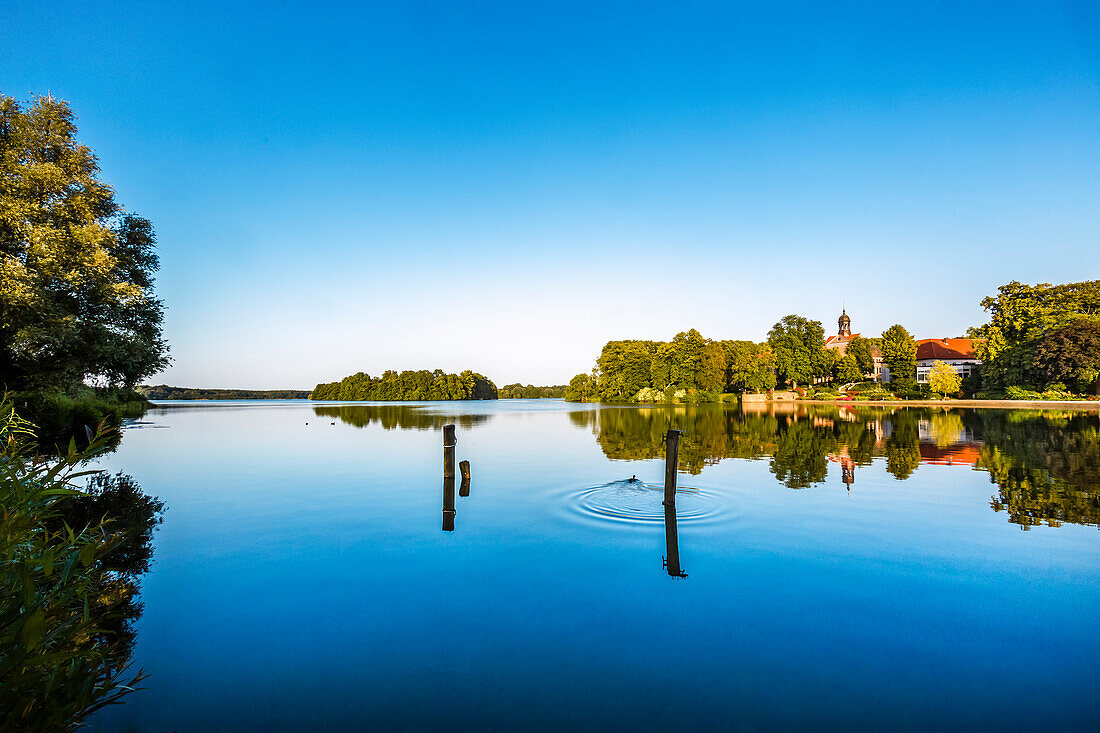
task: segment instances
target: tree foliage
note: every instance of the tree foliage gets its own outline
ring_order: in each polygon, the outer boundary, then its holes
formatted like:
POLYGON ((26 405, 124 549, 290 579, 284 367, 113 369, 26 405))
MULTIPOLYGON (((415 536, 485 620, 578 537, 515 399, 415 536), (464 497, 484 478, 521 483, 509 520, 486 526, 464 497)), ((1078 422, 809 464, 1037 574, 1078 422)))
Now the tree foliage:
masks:
POLYGON ((821 322, 811 320, 795 315, 788 315, 775 324, 768 334, 768 343, 775 355, 776 369, 779 380, 793 386, 812 383, 816 378, 829 376, 834 355, 826 350, 824 344, 824 332, 821 322))
POLYGON ((89 379, 108 385, 129 387, 167 365, 167 346, 161 334, 163 306, 153 293, 153 274, 158 268, 153 228, 149 221, 125 212, 115 200, 112 188, 100 179, 98 162, 91 150, 76 139, 75 117, 66 103, 49 97, 38 97, 25 107, 9 97, 0 96, 0 383, 11 389, 67 387, 89 379))
POLYGON ((525 385, 515 383, 498 388, 498 399, 530 399, 553 398, 564 398, 569 389, 567 385, 541 386, 525 385))
POLYGON ((124 697, 143 676, 130 670, 134 633, 132 623, 141 614, 136 578, 148 568, 151 551, 151 535, 164 504, 149 497, 128 476, 93 475, 86 492, 78 490, 75 480, 91 472, 79 472, 79 465, 102 449, 101 434, 83 454, 71 447, 61 458, 46 459, 30 453, 30 427, 16 416, 9 403, 0 404, 0 540, 0 717, 4 730, 75 731, 91 713, 124 697))
POLYGON ((883 363, 889 368, 891 380, 903 380, 914 379, 916 372, 916 359, 917 343, 903 326, 895 324, 882 333, 881 349, 883 363))
POLYGON ((649 401, 715 401, 722 392, 760 391, 775 387, 774 358, 768 345, 743 341, 715 341, 704 337, 695 328, 676 334, 670 342, 628 340, 607 342, 601 352, 592 375, 577 375, 571 382, 567 397, 577 401, 597 400, 606 402, 649 401))
POLYGON ((944 361, 935 360, 932 365, 928 377, 929 386, 932 391, 940 394, 945 397, 949 394, 957 394, 962 387, 962 379, 956 370, 944 361))
POLYGON ((465 400, 488 399, 498 399, 497 387, 486 377, 468 370, 458 374, 448 374, 438 369, 433 371, 422 370, 397 372, 389 369, 381 377, 373 378, 363 372, 351 375, 338 382, 318 384, 310 394, 311 399, 318 400, 373 401, 465 400))
POLYGON ((1037 341, 1034 351, 1035 370, 1040 380, 1047 384, 1060 382, 1070 385, 1079 391, 1100 394, 1100 321, 1076 321, 1065 326, 1049 331, 1037 341))
POLYGON ((874 351, 877 346, 874 340, 855 335, 848 343, 845 349, 845 356, 851 356, 855 366, 859 371, 861 375, 860 380, 866 375, 874 374, 874 351))
POLYGON ((311 390, 255 390, 194 388, 176 387, 165 385, 157 385, 153 386, 143 385, 136 388, 136 391, 147 399, 166 400, 243 400, 266 399, 308 399, 311 390))
MULTIPOLYGON (((1100 322, 1100 279, 1060 285, 1042 283, 1032 286, 1014 281, 1000 287, 997 295, 984 298, 981 305, 991 315, 988 323, 970 330, 969 337, 981 339, 975 348, 982 361, 982 383, 985 390, 1000 390, 1008 387, 1046 381, 1049 374, 1063 371, 1060 367, 1044 365, 1040 359, 1036 349, 1046 335, 1075 324, 1100 322)), ((1061 349, 1052 342, 1045 354, 1057 363, 1061 349)))

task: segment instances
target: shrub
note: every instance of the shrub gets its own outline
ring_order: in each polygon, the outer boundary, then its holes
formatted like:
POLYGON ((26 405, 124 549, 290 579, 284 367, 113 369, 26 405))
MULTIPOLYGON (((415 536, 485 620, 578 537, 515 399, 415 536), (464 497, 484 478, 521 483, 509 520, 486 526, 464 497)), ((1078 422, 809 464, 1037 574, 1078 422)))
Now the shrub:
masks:
MULTIPOLYGON (((94 515, 99 508, 91 507, 87 524, 69 515, 74 503, 89 497, 75 488, 74 479, 96 472, 78 471, 80 465, 103 449, 104 430, 100 427, 86 452, 76 452, 74 440, 60 459, 47 460, 31 454, 32 426, 16 415, 7 398, 0 402, 0 522, 0 716, 5 730, 75 731, 89 714, 128 695, 144 675, 130 672, 130 653, 134 637, 128 621, 137 614, 135 585, 125 569, 112 564, 111 555, 127 548, 126 522, 94 515)), ((100 480, 98 497, 121 499, 133 509, 140 509, 132 499, 136 485, 118 486, 119 480, 100 480)), ((141 522, 130 521, 131 528, 142 534, 141 522)))

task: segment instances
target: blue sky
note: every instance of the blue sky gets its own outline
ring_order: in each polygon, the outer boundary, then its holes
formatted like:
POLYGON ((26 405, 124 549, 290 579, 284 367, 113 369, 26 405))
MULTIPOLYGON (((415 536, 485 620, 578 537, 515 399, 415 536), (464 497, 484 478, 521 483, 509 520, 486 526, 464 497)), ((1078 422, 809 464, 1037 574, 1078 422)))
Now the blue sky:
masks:
POLYGON ((665 339, 694 326, 710 337, 759 339, 788 312, 820 319, 831 332, 842 304, 865 336, 900 322, 918 337, 956 336, 985 319, 978 302, 1006 281, 1061 282, 1100 278, 1100 13, 1088 3, 389 3, 96 3, 7 1, 0 22, 0 92, 21 99, 48 92, 69 101, 120 202, 155 223, 163 264, 158 283, 175 364, 149 382, 212 387, 307 387, 357 371, 416 368, 481 371, 497 382, 561 383, 589 368, 605 340, 623 338, 665 339))

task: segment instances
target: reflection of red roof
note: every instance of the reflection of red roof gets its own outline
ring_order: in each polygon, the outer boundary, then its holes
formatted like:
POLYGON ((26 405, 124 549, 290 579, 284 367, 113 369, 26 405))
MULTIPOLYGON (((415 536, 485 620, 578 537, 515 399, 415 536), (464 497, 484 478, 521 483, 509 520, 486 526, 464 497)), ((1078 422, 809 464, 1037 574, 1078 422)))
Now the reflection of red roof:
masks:
POLYGON ((979 460, 979 444, 974 443, 968 444, 957 444, 943 448, 938 447, 934 443, 920 442, 919 449, 922 463, 942 465, 973 465, 979 460))
POLYGON ((917 341, 916 360, 943 359, 969 359, 973 360, 977 358, 974 349, 975 340, 971 339, 924 339, 917 341))

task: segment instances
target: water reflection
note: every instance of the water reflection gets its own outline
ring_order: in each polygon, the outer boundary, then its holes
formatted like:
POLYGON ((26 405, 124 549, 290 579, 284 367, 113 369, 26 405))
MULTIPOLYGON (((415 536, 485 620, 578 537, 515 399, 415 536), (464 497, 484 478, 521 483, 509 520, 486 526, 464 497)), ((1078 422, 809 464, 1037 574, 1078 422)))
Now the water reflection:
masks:
POLYGON ((445 476, 443 480, 443 522, 442 527, 443 531, 454 531, 456 511, 455 506, 455 476, 445 476))
POLYGON ((807 405, 788 403, 739 409, 719 405, 646 407, 633 409, 612 408, 569 413, 573 424, 591 429, 604 454, 610 459, 631 460, 662 458, 664 434, 671 426, 685 431, 680 443, 680 469, 693 475, 727 457, 766 461, 778 482, 791 489, 805 489, 827 481, 830 463, 839 464, 839 480, 851 492, 862 468, 883 460, 887 472, 899 480, 908 480, 924 463, 986 471, 998 489, 989 506, 1025 529, 1042 523, 1052 527, 1067 522, 1100 527, 1100 422, 1095 411, 955 410, 936 408, 884 408, 807 405))
POLYGON ((379 423, 384 430, 399 429, 440 430, 444 425, 453 423, 464 430, 487 422, 491 416, 487 414, 450 414, 439 412, 433 406, 390 403, 388 404, 362 405, 314 406, 313 411, 318 417, 337 418, 343 422, 358 428, 363 428, 379 423))
POLYGON ((666 503, 664 507, 664 517, 666 552, 664 560, 664 565, 669 576, 684 578, 688 577, 680 565, 677 525, 677 513, 675 503, 666 503))

